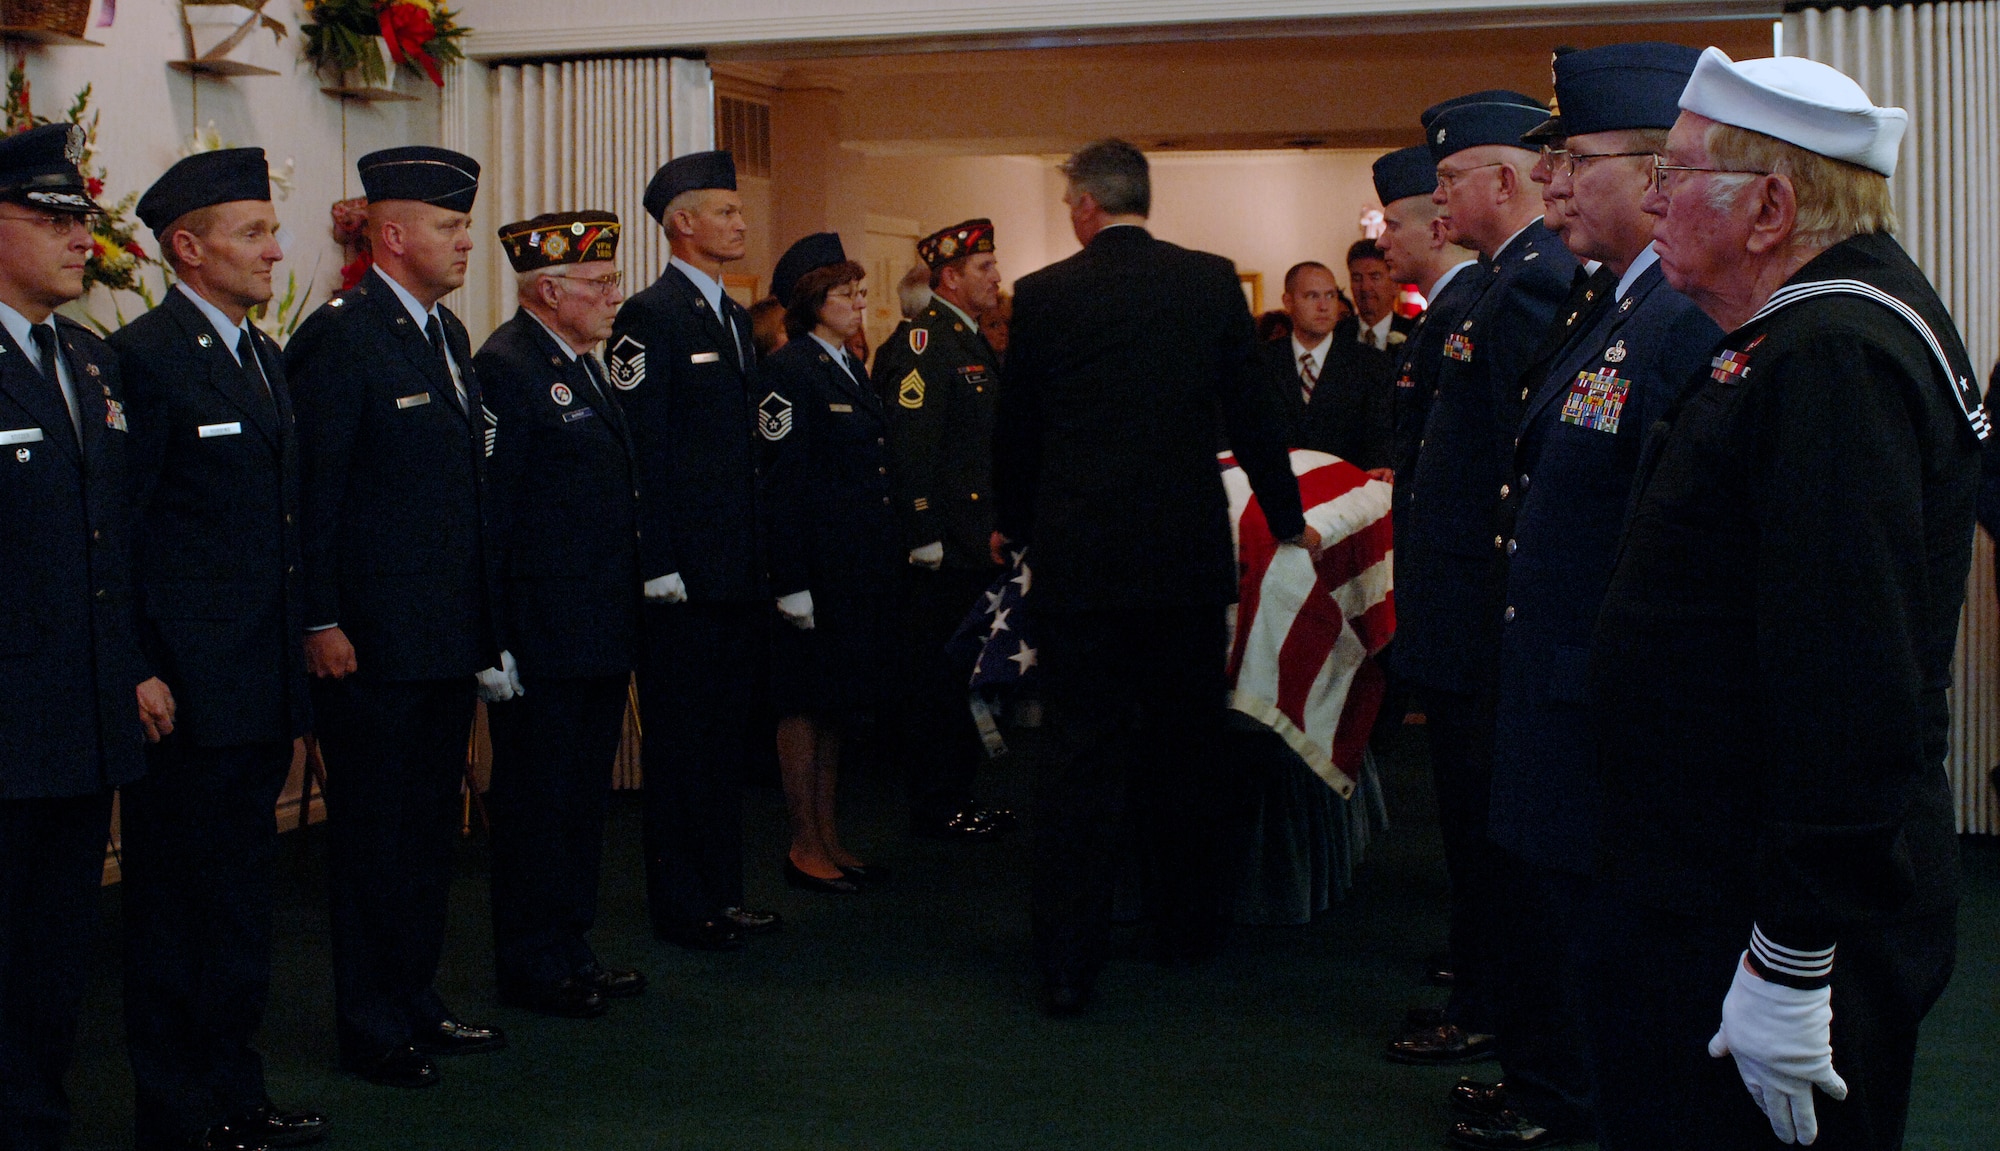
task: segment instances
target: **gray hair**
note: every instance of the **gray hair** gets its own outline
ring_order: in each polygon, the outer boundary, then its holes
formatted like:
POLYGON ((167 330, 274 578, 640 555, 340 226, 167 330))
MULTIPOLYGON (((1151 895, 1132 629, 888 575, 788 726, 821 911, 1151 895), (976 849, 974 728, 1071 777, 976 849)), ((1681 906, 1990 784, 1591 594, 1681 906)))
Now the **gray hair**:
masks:
POLYGON ((931 270, 921 262, 909 269, 897 285, 899 304, 903 317, 907 320, 915 320, 929 305, 934 295, 930 286, 931 270))
POLYGON ((521 301, 539 300, 538 285, 540 281, 548 276, 555 270, 555 265, 516 273, 517 299, 521 301))
POLYGON ((1148 161, 1140 150, 1126 141, 1113 138, 1091 143, 1071 155, 1059 168, 1073 189, 1089 194, 1101 209, 1112 215, 1149 216, 1151 193, 1148 161))

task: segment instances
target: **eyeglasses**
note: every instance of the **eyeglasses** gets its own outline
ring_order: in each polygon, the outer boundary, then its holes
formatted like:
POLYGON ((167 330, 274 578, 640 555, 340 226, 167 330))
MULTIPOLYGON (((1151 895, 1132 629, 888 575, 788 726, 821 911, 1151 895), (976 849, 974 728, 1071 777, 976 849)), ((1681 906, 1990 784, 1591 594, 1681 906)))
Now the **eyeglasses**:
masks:
POLYGON ((0 214, 0 220, 8 220, 37 225, 56 236, 65 238, 77 230, 89 231, 90 217, 79 214, 68 214, 30 213, 25 215, 0 214))
POLYGON ((1483 164, 1473 165, 1460 169, 1447 169, 1441 166, 1436 169, 1436 178, 1438 185, 1448 192, 1457 180, 1470 173, 1479 169, 1503 167, 1508 165, 1504 162, 1491 162, 1483 164))
POLYGON ((855 286, 847 289, 837 288, 828 291, 827 298, 849 299, 856 302, 865 301, 868 296, 868 291, 865 287, 855 286))
POLYGON ((1545 146, 1541 151, 1542 158, 1547 165, 1552 178, 1573 177, 1577 171, 1590 161, 1612 158, 1634 158, 1645 157, 1657 160, 1656 154, 1649 151, 1602 153, 1579 153, 1560 148, 1545 146))
POLYGON ((586 277, 570 275, 565 273, 550 273, 548 278, 568 280, 606 291, 622 286, 622 271, 615 271, 606 275, 597 277, 586 277))
POLYGON ((1666 163, 1663 157, 1654 154, 1651 187, 1655 193, 1671 196, 1665 174, 1669 172, 1684 173, 1735 174, 1741 175, 1764 176, 1773 173, 1762 171, 1727 169, 1695 166, 1675 165, 1666 163))

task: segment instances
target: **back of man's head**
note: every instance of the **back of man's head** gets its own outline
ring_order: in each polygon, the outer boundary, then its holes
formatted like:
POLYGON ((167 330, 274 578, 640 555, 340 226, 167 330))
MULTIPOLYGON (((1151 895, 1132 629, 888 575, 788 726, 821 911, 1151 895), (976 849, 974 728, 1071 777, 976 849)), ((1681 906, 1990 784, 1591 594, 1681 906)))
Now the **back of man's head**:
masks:
POLYGON ((1092 143, 1074 153, 1060 167, 1074 191, 1088 194, 1103 212, 1112 216, 1149 216, 1151 199, 1149 165, 1144 155, 1134 145, 1119 139, 1107 139, 1092 143))

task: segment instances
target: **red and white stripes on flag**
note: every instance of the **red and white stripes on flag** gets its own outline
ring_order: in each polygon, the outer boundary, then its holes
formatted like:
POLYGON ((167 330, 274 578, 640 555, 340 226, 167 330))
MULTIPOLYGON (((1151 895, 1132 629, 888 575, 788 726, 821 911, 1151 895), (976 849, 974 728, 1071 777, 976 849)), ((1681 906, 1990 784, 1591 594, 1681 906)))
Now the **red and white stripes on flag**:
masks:
POLYGON ((1342 798, 1351 797, 1384 689, 1383 673, 1371 657, 1392 639, 1395 623, 1392 583, 1391 488, 1352 465, 1326 453, 1298 450, 1290 453, 1308 523, 1319 531, 1326 549, 1316 565, 1302 549, 1277 546, 1243 471, 1227 452, 1220 457, 1239 560, 1239 602, 1233 613, 1230 673, 1234 687, 1231 707, 1274 729, 1342 798))

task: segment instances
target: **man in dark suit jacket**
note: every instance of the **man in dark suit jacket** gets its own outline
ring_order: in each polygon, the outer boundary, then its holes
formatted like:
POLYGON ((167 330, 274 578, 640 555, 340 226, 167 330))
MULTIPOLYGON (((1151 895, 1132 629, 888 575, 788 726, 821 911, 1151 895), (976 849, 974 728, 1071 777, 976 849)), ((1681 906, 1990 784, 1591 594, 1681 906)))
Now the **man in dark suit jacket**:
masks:
POLYGON ((629 429, 593 351, 609 333, 623 297, 614 260, 621 227, 615 214, 589 211, 548 214, 501 228, 499 238, 517 275, 520 310, 489 338, 473 360, 494 422, 495 448, 489 465, 492 539, 501 597, 496 614, 513 667, 482 678, 495 757, 488 805, 493 819, 493 925, 501 1000, 547 1014, 586 1018, 604 1013, 606 998, 638 995, 647 982, 640 971, 602 967, 585 937, 595 917, 604 818, 636 648, 640 597, 636 469, 629 429))
POLYGON ((302 649, 302 580, 298 540, 299 452, 278 346, 246 320, 250 309, 271 299, 273 266, 282 258, 263 150, 245 147, 198 154, 175 164, 140 200, 137 208, 179 281, 159 306, 112 335, 128 394, 136 569, 142 650, 179 701, 177 731, 148 749, 149 773, 123 790, 121 811, 127 1037, 135 1084, 138 1143, 141 1148, 252 1146, 321 1137, 326 1121, 316 1114, 283 1114, 270 1105, 254 1040, 269 993, 277 800, 293 762, 294 740, 308 729, 309 701, 302 649))
POLYGON ((8 558, 0 567, 0 774, 0 1130, 10 1150, 54 1151, 70 1123, 62 1081, 70 1062, 94 938, 113 790, 143 774, 143 738, 157 739, 173 730, 173 699, 160 679, 149 678, 135 640, 129 578, 125 461, 128 426, 116 357, 98 338, 53 310, 83 294, 83 265, 92 245, 87 214, 97 211, 74 164, 82 145, 81 129, 61 123, 0 140, 0 471, 0 537, 8 541, 8 558))
POLYGON ((1272 386, 1286 415, 1287 446, 1331 453, 1366 470, 1387 470, 1394 461, 1394 362, 1389 354, 1341 336, 1332 322, 1338 288, 1331 271, 1322 264, 1307 261, 1288 269, 1282 298, 1293 327, 1291 338, 1256 345, 1272 386))
POLYGON ((484 472, 488 429, 465 328, 436 301, 463 282, 478 164, 444 149, 413 147, 370 153, 357 163, 369 200, 369 232, 376 265, 358 285, 315 312, 292 339, 286 355, 305 467, 301 538, 306 570, 306 651, 319 738, 327 763, 336 1010, 342 1065, 381 1085, 424 1087, 439 1078, 433 1056, 494 1049, 506 1043, 500 1031, 456 1020, 432 986, 441 956, 477 672, 502 663, 493 615, 484 472))
POLYGON ((656 936, 698 949, 738 949, 745 935, 775 930, 779 917, 744 908, 741 795, 749 720, 765 624, 772 609, 758 498, 759 405, 776 419, 779 412, 751 387, 755 359, 748 312, 722 289, 722 267, 745 254, 746 232, 732 158, 724 151, 680 156, 659 169, 646 190, 645 207, 667 233, 673 258, 656 282, 624 303, 611 336, 608 371, 630 423, 640 471, 640 577, 644 582, 638 678, 646 807, 644 829, 649 910, 656 936))
POLYGON ((1035 949, 1051 1014, 1082 1011, 1107 951, 1119 812, 1130 781, 1137 815, 1154 848, 1162 882, 1161 945, 1169 958, 1201 958, 1219 946, 1231 881, 1225 859, 1239 806, 1216 751, 1226 690, 1224 606, 1235 600, 1237 579, 1226 498, 1214 453, 1217 409, 1277 538, 1317 550, 1319 537, 1304 522, 1274 396, 1256 365, 1252 322, 1230 262, 1156 240, 1142 227, 1151 202, 1147 163, 1136 147, 1114 140, 1089 145, 1068 161, 1066 203, 1083 252, 1021 280, 995 440, 996 557, 1008 540, 1029 544, 1053 750, 1038 791, 1033 896, 1035 949))
POLYGON ((1416 325, 1415 318, 1399 313, 1396 308, 1404 282, 1394 277, 1385 253, 1375 240, 1362 239, 1349 246, 1345 259, 1356 314, 1341 321, 1335 333, 1341 339, 1393 355, 1408 339, 1416 325))

